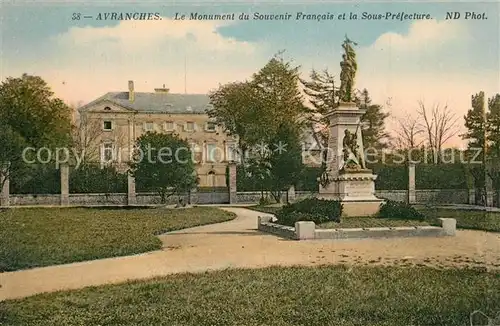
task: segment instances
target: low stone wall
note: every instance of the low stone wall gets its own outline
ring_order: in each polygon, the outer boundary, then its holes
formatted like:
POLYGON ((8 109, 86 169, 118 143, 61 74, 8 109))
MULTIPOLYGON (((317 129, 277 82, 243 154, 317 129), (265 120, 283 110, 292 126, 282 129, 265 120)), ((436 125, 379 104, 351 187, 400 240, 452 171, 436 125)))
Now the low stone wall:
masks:
POLYGON ((295 228, 278 224, 272 222, 272 217, 264 216, 258 216, 258 230, 268 233, 274 234, 284 238, 292 239, 296 239, 295 228))
MULTIPOLYGON (((467 204, 469 201, 469 191, 466 189, 423 189, 415 191, 416 201, 418 203, 434 203, 449 204, 467 204)), ((406 202, 407 200, 408 192, 405 190, 376 190, 376 196, 384 199, 402 202, 406 202)))
MULTIPOLYGON (((467 204, 469 199, 469 194, 467 190, 445 189, 440 190, 416 190, 416 203, 467 204)), ((101 193, 99 194, 69 194, 69 205, 127 205, 127 193, 119 193, 107 194, 101 193)), ((57 194, 42 194, 38 195, 26 194, 10 194, 10 205, 15 206, 38 205, 60 205, 61 201, 61 195, 57 194)), ((194 204, 224 204, 229 203, 230 196, 228 191, 214 191, 212 192, 195 192, 191 193, 191 202, 194 204)), ((376 190, 376 196, 384 199, 405 202, 407 199, 407 190, 376 190)), ((161 203, 160 197, 154 193, 136 193, 136 205, 152 205, 161 203)), ((258 203, 261 197, 261 192, 238 192, 236 195, 237 199, 237 203, 246 204, 258 203)), ((317 192, 303 191, 295 191, 295 193, 290 195, 291 202, 317 196, 317 192)), ((167 204, 174 204, 178 202, 179 196, 175 195, 167 198, 167 204)), ((287 196, 286 190, 281 196, 282 202, 286 202, 287 196)), ((183 194, 182 197, 187 201, 189 194, 183 194)), ((266 196, 271 196, 268 192, 266 196)))
MULTIPOLYGON (((128 205, 127 193, 114 193, 112 194, 98 193, 96 194, 69 194, 69 200, 68 205, 73 206, 101 206, 128 205)), ((61 194, 43 194, 39 195, 21 194, 10 195, 10 206, 22 206, 51 205, 57 206, 61 204, 61 194)), ((222 204, 229 203, 229 192, 195 192, 191 193, 191 204, 222 204)), ((136 205, 156 205, 161 204, 161 197, 154 193, 136 193, 136 205)), ((189 193, 178 195, 173 195, 167 198, 165 204, 169 205, 176 204, 181 196, 187 202, 189 197, 189 193)))
POLYGON ((302 240, 331 240, 354 239, 394 238, 403 237, 430 237, 455 236, 456 232, 456 220, 448 218, 440 218, 441 226, 390 227, 359 228, 333 229, 318 229, 314 222, 304 221, 295 223, 295 228, 273 223, 271 217, 259 217, 258 224, 258 229, 262 231, 274 234, 291 239, 302 240))
POLYGON ((57 194, 43 194, 39 195, 23 194, 14 194, 9 196, 11 206, 17 206, 40 205, 61 205, 61 195, 57 194))
MULTIPOLYGON (((261 197, 261 192, 237 192, 237 203, 245 203, 243 204, 252 203, 258 203, 261 197)), ((295 191, 294 198, 295 201, 300 200, 307 198, 315 197, 317 194, 317 192, 303 191, 295 191)), ((285 202, 287 198, 287 193, 285 190, 281 195, 281 202, 285 202)), ((264 192, 264 196, 272 199, 270 192, 264 192)))

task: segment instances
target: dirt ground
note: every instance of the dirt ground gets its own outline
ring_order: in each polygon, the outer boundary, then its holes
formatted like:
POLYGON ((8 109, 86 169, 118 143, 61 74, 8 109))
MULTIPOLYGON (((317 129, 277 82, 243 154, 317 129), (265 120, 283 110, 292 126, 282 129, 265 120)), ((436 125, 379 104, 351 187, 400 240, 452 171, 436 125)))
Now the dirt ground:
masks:
POLYGON ((224 207, 225 210, 236 213, 238 217, 232 221, 187 229, 165 234, 160 236, 164 246, 163 250, 132 256, 40 268, 0 274, 0 300, 24 297, 40 293, 135 280, 183 272, 201 272, 229 268, 255 268, 275 265, 286 266, 297 265, 310 266, 328 264, 371 265, 423 265, 441 268, 457 266, 467 266, 484 270, 500 270, 500 234, 477 231, 457 231, 456 237, 347 240, 321 240, 299 241, 284 239, 257 231, 257 217, 266 214, 249 210, 244 208, 224 207))

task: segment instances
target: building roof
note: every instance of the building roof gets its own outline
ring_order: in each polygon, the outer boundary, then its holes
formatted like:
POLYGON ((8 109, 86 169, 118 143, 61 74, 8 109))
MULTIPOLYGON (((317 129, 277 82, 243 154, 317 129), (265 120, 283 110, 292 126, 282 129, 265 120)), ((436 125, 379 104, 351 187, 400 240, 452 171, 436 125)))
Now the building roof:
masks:
POLYGON ((181 113, 190 114, 204 114, 210 107, 210 100, 208 96, 204 94, 179 94, 156 92, 134 92, 134 101, 129 101, 129 92, 109 92, 93 101, 79 108, 80 111, 92 106, 102 101, 106 100, 120 106, 140 112, 157 113, 170 113, 177 114, 181 113))

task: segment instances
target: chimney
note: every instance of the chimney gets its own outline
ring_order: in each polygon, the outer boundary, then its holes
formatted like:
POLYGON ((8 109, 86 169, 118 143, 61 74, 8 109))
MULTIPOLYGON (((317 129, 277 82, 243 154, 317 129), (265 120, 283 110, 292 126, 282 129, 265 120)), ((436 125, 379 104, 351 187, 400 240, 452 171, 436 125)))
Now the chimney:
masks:
POLYGON ((155 90, 155 93, 167 93, 169 92, 169 88, 165 88, 165 84, 164 83, 162 88, 157 88, 153 89, 155 90))
POLYGON ((129 94, 129 101, 132 102, 134 101, 135 97, 134 88, 134 84, 133 80, 129 80, 128 84, 129 94))

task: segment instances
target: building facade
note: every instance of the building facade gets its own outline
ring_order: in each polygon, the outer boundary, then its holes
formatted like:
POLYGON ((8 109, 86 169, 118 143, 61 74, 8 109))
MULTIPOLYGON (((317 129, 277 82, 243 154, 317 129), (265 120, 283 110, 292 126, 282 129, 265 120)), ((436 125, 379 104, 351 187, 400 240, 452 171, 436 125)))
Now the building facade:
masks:
POLYGON ((199 187, 226 187, 226 168, 229 163, 238 160, 237 144, 238 137, 229 135, 208 116, 207 112, 211 107, 208 96, 203 94, 173 94, 166 88, 156 88, 154 92, 135 92, 133 81, 129 81, 128 92, 109 92, 95 100, 79 108, 80 122, 80 138, 85 139, 82 143, 89 148, 86 160, 98 161, 102 163, 117 163, 125 166, 133 157, 133 151, 137 138, 147 132, 174 133, 188 141, 199 179, 199 187), (92 151, 90 147, 94 147, 96 156, 89 155, 92 151))

